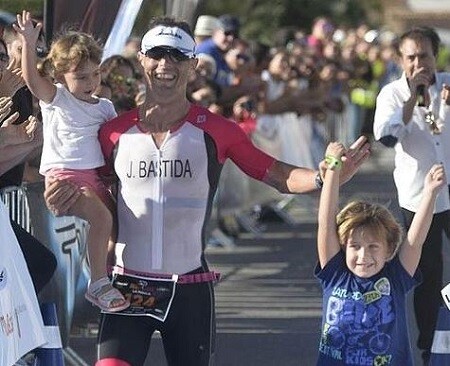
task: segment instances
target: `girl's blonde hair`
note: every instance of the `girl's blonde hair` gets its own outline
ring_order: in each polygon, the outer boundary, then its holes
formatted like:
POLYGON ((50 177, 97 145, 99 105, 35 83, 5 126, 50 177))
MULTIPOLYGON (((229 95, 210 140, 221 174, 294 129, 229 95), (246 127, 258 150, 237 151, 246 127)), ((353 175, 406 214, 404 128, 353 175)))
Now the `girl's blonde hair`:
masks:
POLYGON ((341 246, 345 246, 351 233, 358 228, 363 228, 368 231, 377 238, 387 243, 390 256, 389 260, 395 255, 401 243, 403 235, 403 231, 401 226, 390 211, 385 207, 379 204, 360 201, 352 201, 341 210, 337 216, 337 230, 339 239, 341 246))
POLYGON ((94 38, 92 35, 86 33, 74 31, 67 31, 67 32, 56 38, 52 43, 49 53, 43 62, 42 67, 42 73, 57 79, 74 67, 77 68, 82 62, 89 61, 100 64, 102 56, 103 50, 99 43, 94 38))

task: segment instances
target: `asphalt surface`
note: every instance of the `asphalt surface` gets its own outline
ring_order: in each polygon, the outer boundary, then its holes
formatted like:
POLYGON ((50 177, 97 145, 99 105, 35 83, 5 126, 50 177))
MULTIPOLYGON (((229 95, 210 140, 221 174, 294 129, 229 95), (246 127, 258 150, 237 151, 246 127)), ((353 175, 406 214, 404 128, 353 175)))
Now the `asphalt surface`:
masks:
MULTIPOLYGON (((217 333, 215 366, 306 366, 315 365, 321 314, 321 292, 318 282, 312 275, 316 260, 316 224, 318 195, 299 196, 284 207, 283 215, 268 215, 259 223, 258 230, 241 233, 233 246, 212 246, 207 249, 207 257, 212 269, 221 273, 222 279, 216 286, 217 333), (289 218, 287 222, 279 217, 289 218)), ((356 176, 342 188, 342 202, 358 197, 385 204, 398 215, 395 189, 392 178, 393 151, 374 144, 373 155, 356 176)), ((97 329, 95 322, 73 330, 66 353, 67 359, 66 365, 93 365, 95 361, 95 337, 97 329)), ((145 365, 166 366, 160 339, 155 336, 145 365)), ((411 319, 411 341, 415 339, 415 325, 411 319)))

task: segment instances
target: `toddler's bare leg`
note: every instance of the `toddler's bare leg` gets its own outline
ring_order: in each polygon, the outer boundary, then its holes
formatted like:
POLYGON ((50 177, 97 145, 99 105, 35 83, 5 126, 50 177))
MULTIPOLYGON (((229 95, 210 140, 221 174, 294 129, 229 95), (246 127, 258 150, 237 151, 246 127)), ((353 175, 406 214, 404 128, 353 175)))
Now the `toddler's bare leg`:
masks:
POLYGON ((82 194, 68 212, 89 222, 90 227, 88 231, 87 240, 88 257, 91 271, 91 281, 93 282, 107 275, 106 264, 109 240, 111 236, 113 223, 113 218, 111 212, 96 194, 92 191, 88 189, 84 189, 82 194))

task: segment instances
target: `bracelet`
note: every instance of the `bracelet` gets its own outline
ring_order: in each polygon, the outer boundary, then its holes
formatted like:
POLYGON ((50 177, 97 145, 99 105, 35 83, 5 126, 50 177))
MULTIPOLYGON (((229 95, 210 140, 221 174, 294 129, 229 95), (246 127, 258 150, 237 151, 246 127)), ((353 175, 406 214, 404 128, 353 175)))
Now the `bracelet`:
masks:
POLYGON ((315 185, 317 189, 321 189, 323 186, 323 181, 319 171, 316 175, 315 178, 315 185))
POLYGON ((327 164, 329 169, 332 170, 337 170, 341 169, 342 165, 342 161, 334 156, 326 155, 325 157, 325 161, 327 164))

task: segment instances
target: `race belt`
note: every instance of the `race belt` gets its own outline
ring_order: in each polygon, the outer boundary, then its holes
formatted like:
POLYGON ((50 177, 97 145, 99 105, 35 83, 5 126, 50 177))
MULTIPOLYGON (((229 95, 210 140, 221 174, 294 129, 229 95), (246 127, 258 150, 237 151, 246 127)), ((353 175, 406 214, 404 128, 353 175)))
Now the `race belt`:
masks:
POLYGON ((169 312, 174 297, 177 283, 181 285, 216 281, 220 279, 220 274, 215 272, 209 272, 185 274, 181 275, 174 274, 170 275, 166 274, 144 273, 126 270, 124 268, 115 266, 112 271, 113 286, 117 288, 130 303, 130 307, 116 314, 132 316, 149 316, 164 322, 169 312))

